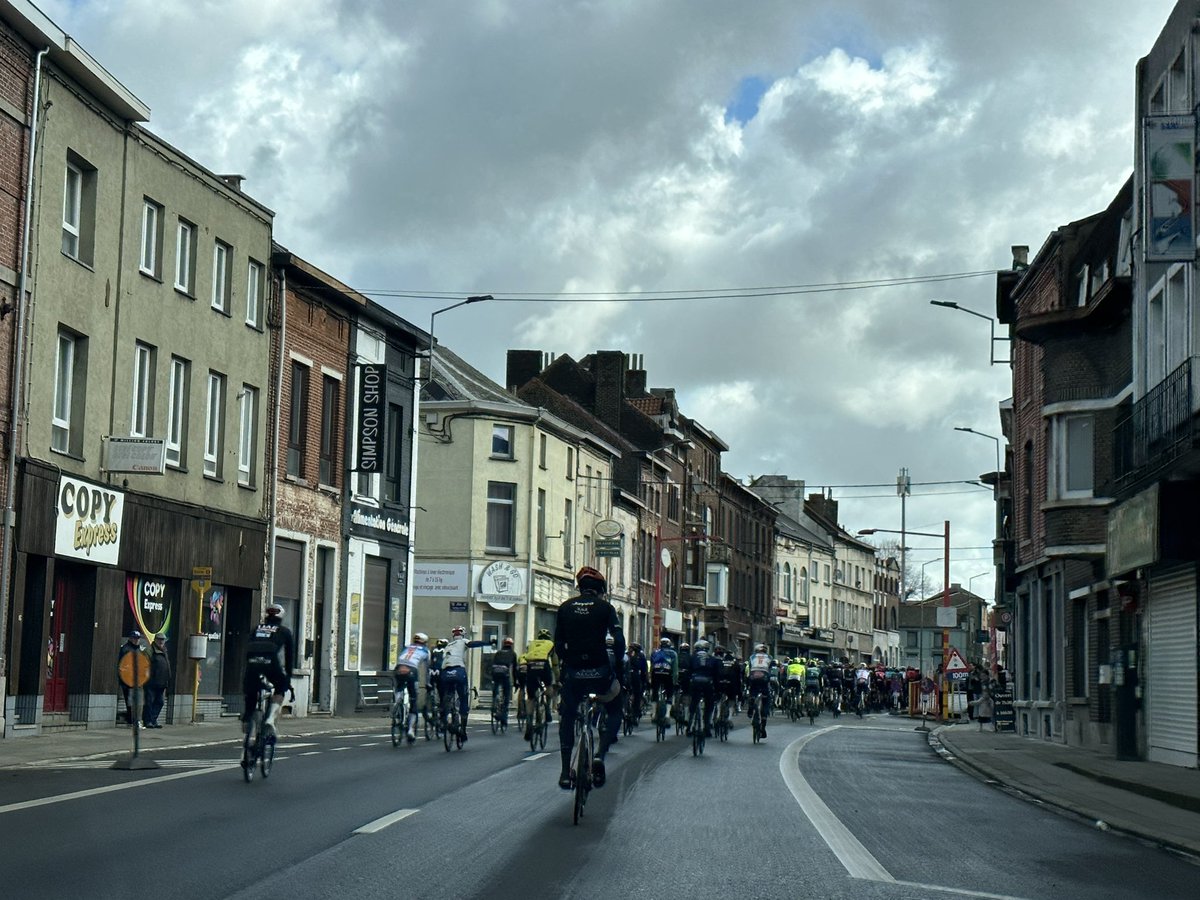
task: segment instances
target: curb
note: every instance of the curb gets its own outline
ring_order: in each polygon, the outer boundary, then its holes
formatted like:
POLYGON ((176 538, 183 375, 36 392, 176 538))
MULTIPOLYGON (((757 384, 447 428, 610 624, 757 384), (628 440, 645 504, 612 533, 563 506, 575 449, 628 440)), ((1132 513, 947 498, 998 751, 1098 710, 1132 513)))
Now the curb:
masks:
POLYGON ((940 739, 940 732, 949 726, 943 725, 931 730, 928 737, 929 747, 949 764, 987 784, 1026 802, 1035 803, 1056 812, 1078 820, 1083 824, 1098 830, 1115 833, 1151 844, 1185 857, 1192 861, 1200 861, 1200 855, 1195 848, 1180 844, 1167 837, 1135 828, 1115 825, 1096 818, 1093 812, 1060 800, 1050 799, 1025 788, 1015 786, 1003 780, 997 772, 947 747, 940 739))

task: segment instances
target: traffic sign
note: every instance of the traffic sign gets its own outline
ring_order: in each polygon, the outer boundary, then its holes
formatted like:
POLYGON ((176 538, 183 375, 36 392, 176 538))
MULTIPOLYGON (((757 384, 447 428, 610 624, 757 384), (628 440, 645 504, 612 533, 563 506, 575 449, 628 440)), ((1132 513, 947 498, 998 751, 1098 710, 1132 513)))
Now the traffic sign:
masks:
POLYGON ((149 661, 144 654, 139 650, 126 652, 120 659, 118 668, 120 680, 128 687, 141 687, 149 678, 149 661))
POLYGON ((963 658, 956 649, 951 648, 944 671, 948 674, 960 672, 967 672, 969 667, 963 658))

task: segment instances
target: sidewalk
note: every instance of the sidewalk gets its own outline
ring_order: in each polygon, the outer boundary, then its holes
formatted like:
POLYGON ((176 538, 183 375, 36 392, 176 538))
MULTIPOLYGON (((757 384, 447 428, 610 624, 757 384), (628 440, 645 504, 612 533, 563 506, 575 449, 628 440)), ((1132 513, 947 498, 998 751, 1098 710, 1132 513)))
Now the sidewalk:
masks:
MULTIPOLYGON (((128 727, 111 728, 79 728, 33 736, 0 739, 0 768, 63 761, 111 757, 116 759, 133 751, 133 735, 128 727)), ((166 725, 160 729, 142 729, 139 738, 139 753, 153 758, 156 751, 215 745, 227 743, 231 745, 231 759, 239 755, 235 748, 242 739, 241 723, 236 716, 224 716, 214 720, 193 724, 166 725)), ((276 720, 279 737, 284 739, 376 728, 382 734, 389 732, 390 720, 386 712, 375 710, 338 717, 314 716, 301 718, 286 716, 276 720)))
POLYGON ((981 731, 974 722, 933 727, 929 743, 951 762, 976 775, 1082 817, 1099 827, 1120 831, 1200 857, 1200 770, 1140 761, 1122 761, 1093 750, 987 730, 981 731))

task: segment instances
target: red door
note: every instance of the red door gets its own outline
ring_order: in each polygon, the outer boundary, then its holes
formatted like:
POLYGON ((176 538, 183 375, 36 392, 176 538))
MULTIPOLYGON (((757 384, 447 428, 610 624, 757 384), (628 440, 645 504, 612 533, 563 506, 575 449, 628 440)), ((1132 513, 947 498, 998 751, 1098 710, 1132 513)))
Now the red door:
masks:
POLYGON ((68 711, 68 639, 71 599, 69 584, 65 579, 57 579, 51 604, 49 635, 47 645, 44 712, 51 713, 68 711))

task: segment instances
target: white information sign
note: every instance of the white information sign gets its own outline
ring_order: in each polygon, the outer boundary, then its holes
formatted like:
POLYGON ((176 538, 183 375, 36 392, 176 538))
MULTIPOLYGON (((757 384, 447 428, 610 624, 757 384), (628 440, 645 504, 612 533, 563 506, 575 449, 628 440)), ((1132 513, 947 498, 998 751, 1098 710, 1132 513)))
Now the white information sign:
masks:
POLYGON ((56 504, 55 555, 117 566, 123 526, 123 492, 64 475, 60 476, 56 504))

